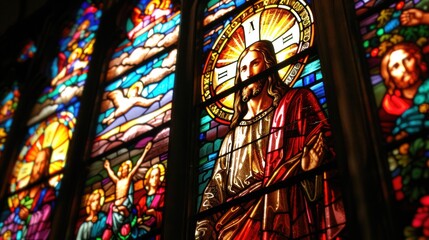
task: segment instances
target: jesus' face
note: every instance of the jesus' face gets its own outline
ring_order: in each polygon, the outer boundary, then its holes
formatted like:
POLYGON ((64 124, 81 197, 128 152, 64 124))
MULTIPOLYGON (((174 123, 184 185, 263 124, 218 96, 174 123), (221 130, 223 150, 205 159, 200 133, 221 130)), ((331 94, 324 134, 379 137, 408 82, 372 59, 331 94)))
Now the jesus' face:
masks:
POLYGON ((398 49, 400 50, 393 51, 390 56, 390 60, 388 64, 388 68, 392 79, 396 87, 400 89, 406 89, 411 87, 419 82, 419 78, 420 72, 416 58, 410 53, 402 49, 398 49))
POLYGON ((41 151, 37 153, 36 158, 34 161, 34 163, 31 174, 30 181, 31 182, 35 182, 40 179, 41 179, 47 166, 47 159, 48 157, 46 152, 45 151, 41 151))
MULTIPOLYGON (((239 64, 240 78, 243 82, 252 77, 260 73, 266 69, 264 58, 260 52, 256 51, 250 51, 246 53, 239 64)), ((246 102, 252 98, 258 95, 262 90, 264 86, 264 81, 260 80, 250 84, 243 88, 242 93, 242 101, 246 102)))

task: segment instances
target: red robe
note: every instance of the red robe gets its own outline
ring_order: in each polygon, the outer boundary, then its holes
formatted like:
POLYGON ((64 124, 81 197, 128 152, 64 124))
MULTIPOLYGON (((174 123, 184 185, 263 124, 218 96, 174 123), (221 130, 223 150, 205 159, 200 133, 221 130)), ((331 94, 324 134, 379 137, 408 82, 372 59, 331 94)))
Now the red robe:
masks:
POLYGON ((413 99, 409 99, 402 97, 400 91, 396 90, 393 94, 386 94, 383 98, 379 111, 380 122, 383 134, 386 138, 392 135, 392 131, 395 126, 397 119, 407 110, 413 106, 413 99))
MULTIPOLYGON (((345 227, 345 215, 339 191, 331 185, 332 177, 332 172, 325 172, 311 180, 305 180, 288 188, 277 190, 264 196, 264 206, 273 205, 278 198, 285 199, 284 203, 276 208, 266 206, 265 219, 263 226, 264 239, 272 239, 282 235, 293 238, 306 238, 332 239, 345 227), (323 232, 317 235, 309 235, 319 231, 323 232), (323 198, 317 199, 319 195, 323 192, 323 198)), ((302 173, 301 165, 302 149, 322 131, 326 139, 330 134, 328 121, 314 95, 308 90, 301 89, 296 91, 289 91, 282 100, 276 111, 273 121, 267 154, 267 161, 265 170, 264 187, 302 173)), ((330 161, 333 154, 328 148, 324 162, 330 161)))
POLYGON ((141 217, 146 215, 146 211, 150 209, 154 209, 155 211, 155 215, 157 216, 150 216, 150 218, 144 221, 143 224, 151 228, 152 229, 160 228, 161 227, 162 219, 162 213, 164 205, 164 196, 165 188, 161 186, 159 186, 154 196, 154 197, 149 206, 147 205, 147 201, 148 195, 144 195, 139 201, 137 205, 138 216, 141 217))
MULTIPOLYGON (((339 194, 330 185, 328 172, 312 179, 300 181, 290 187, 282 188, 266 194, 248 202, 231 208, 224 212, 202 220, 197 223, 197 234, 206 240, 215 237, 221 239, 274 239, 297 238, 334 238, 345 226, 345 216, 339 194)), ((225 189, 229 189, 228 183, 219 182, 225 177, 219 169, 222 165, 231 166, 232 163, 216 161, 214 174, 204 193, 201 209, 206 210, 223 202, 258 190, 288 178, 298 175, 303 172, 301 168, 302 149, 323 131, 325 138, 330 136, 329 126, 323 111, 313 93, 306 89, 290 89, 280 101, 273 115, 268 114, 264 118, 272 117, 268 139, 263 141, 262 151, 266 151, 264 162, 263 179, 258 179, 246 189, 235 196, 229 196, 225 189)), ((326 156, 332 157, 328 149, 326 156)), ((235 161, 234 158, 227 161, 235 161)), ((325 158, 325 162, 330 160, 325 158)))

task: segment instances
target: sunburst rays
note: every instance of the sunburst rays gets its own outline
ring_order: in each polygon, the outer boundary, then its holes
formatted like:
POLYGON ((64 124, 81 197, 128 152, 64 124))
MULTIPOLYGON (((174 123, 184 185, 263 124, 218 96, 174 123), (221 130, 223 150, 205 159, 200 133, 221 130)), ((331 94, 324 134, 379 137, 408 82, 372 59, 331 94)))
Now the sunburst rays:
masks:
POLYGON ((223 66, 228 65, 237 61, 241 53, 242 53, 246 46, 245 45, 244 32, 242 27, 239 27, 230 38, 225 45, 225 47, 220 54, 218 61, 216 66, 219 67, 223 66))
POLYGON ((292 27, 295 23, 295 19, 291 12, 283 9, 268 9, 261 14, 261 22, 260 39, 272 41, 276 39, 292 27))

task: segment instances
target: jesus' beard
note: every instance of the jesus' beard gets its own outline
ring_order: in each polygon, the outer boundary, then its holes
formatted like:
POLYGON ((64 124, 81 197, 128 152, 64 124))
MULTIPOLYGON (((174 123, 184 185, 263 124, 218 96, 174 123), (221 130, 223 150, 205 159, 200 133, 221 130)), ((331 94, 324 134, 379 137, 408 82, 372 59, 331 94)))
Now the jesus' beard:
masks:
POLYGON ((264 85, 264 81, 262 80, 258 80, 257 82, 253 83, 253 86, 249 85, 243 88, 241 93, 243 102, 247 102, 252 98, 258 96, 262 90, 264 85))

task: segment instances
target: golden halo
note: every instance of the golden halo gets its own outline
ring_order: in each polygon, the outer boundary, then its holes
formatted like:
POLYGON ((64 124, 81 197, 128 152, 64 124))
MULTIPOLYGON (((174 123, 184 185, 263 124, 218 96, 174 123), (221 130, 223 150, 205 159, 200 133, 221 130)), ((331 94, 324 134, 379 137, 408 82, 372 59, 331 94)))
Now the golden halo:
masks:
MULTIPOLYGON (((22 148, 15 164, 13 172, 10 181, 10 192, 14 192, 27 186, 30 180, 30 175, 37 155, 41 150, 50 148, 52 151, 49 161, 48 174, 51 176, 59 172, 64 168, 70 140, 72 136, 72 129, 74 126, 73 114, 69 112, 62 112, 57 116, 52 118, 42 123, 34 129, 34 131, 28 138, 25 144, 22 148)), ((60 179, 49 183, 53 186, 56 185, 60 179)))
MULTIPOLYGON (((257 41, 262 40, 267 40, 272 42, 275 50, 277 61, 279 63, 305 50, 313 45, 314 33, 313 18, 312 13, 308 5, 302 0, 289 1, 285 4, 283 0, 271 0, 269 1, 260 1, 245 9, 226 25, 224 29, 215 42, 207 57, 201 79, 201 93, 203 102, 215 97, 221 93, 234 86, 234 80, 236 73, 236 67, 238 58, 245 48, 257 41)), ((216 121, 225 124, 229 124, 233 114, 233 109, 234 93, 227 96, 214 102, 207 107, 208 114, 216 121)), ((279 70, 279 75, 285 83, 291 86, 294 84, 304 67, 308 57, 303 57, 302 59, 279 70)))

